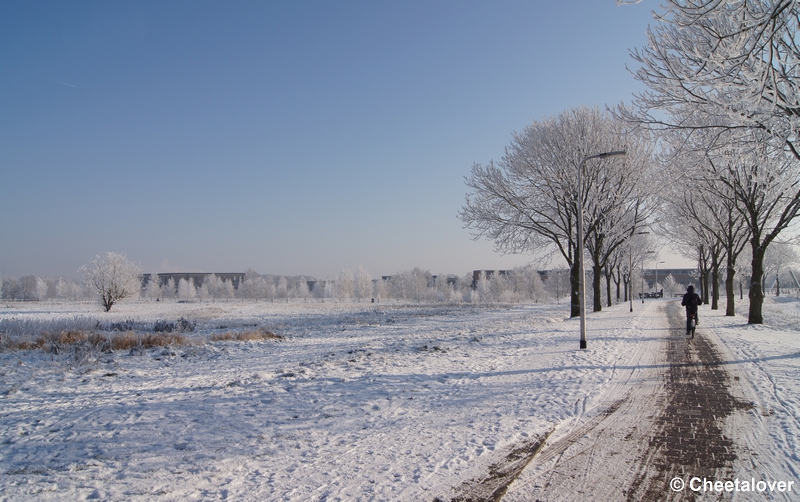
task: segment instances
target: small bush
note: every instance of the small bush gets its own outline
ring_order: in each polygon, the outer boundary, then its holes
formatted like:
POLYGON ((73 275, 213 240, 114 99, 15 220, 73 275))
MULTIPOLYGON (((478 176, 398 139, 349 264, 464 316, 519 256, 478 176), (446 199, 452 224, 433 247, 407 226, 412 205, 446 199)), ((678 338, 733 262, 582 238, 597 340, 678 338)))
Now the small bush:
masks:
POLYGON ((153 327, 153 331, 157 333, 167 332, 165 333, 180 332, 193 332, 197 324, 181 317, 177 322, 173 323, 165 321, 156 321, 153 327))

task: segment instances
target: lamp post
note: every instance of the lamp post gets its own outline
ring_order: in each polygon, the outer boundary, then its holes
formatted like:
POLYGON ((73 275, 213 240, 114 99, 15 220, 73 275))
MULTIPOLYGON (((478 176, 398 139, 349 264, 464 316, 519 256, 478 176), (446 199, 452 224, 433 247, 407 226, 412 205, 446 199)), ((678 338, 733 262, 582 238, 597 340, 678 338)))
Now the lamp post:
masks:
POLYGON ((661 263, 665 263, 665 261, 659 261, 656 263, 655 274, 655 283, 656 293, 658 293, 658 265, 661 263))
POLYGON ((584 211, 583 202, 582 171, 584 163, 591 159, 600 159, 617 156, 625 155, 625 150, 620 150, 591 155, 582 159, 578 166, 578 229, 577 250, 576 257, 579 261, 579 295, 580 317, 580 349, 587 349, 586 332, 585 293, 584 261, 583 254, 584 249, 583 242, 583 223, 584 211))

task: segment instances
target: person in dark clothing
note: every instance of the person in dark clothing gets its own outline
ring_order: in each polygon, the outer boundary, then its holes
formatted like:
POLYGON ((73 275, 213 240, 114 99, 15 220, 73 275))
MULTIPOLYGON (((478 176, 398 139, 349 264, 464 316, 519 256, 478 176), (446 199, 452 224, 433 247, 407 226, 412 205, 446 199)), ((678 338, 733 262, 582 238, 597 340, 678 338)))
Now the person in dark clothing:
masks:
POLYGON ((687 289, 687 293, 683 297, 681 305, 686 307, 687 325, 687 336, 691 330, 691 320, 693 314, 697 325, 699 323, 698 308, 702 303, 700 296, 694 292, 694 287, 690 284, 687 289))

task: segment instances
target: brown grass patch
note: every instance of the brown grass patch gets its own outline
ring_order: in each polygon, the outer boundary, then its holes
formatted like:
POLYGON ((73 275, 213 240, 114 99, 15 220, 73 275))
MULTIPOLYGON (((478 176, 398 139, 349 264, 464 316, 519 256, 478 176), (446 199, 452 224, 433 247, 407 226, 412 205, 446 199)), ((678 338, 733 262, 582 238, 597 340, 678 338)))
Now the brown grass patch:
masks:
POLYGON ((186 345, 186 339, 183 335, 171 333, 135 334, 132 330, 112 337, 111 342, 111 346, 112 350, 148 349, 156 347, 177 346, 186 345))
POLYGON ((213 334, 210 338, 211 341, 254 341, 272 339, 281 339, 284 338, 271 332, 263 328, 259 328, 258 330, 249 330, 238 332, 230 331, 219 334, 213 334))
POLYGON ((57 336, 57 342, 61 344, 73 344, 77 342, 83 341, 88 339, 88 334, 78 331, 65 331, 57 336))

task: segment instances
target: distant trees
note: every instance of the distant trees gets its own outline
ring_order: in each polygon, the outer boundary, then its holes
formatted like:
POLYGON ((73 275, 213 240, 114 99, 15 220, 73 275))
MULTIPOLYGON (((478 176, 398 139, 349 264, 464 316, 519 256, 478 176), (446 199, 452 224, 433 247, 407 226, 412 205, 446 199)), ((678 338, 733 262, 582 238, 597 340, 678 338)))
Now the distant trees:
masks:
POLYGON ((154 274, 150 274, 145 288, 145 297, 147 298, 159 300, 162 296, 162 289, 160 283, 160 279, 157 274, 153 273, 154 274))
POLYGON ((354 284, 354 293, 357 299, 369 298, 373 297, 373 285, 371 276, 368 271, 361 266, 360 265, 356 272, 354 284))
POLYGON ((1 298, 8 301, 43 301, 47 299, 64 300, 81 300, 87 298, 86 288, 80 283, 62 278, 46 278, 30 275, 21 278, 5 277, 0 282, 1 298))
POLYGON ((193 300, 197 294, 193 279, 188 280, 184 278, 180 278, 178 285, 178 298, 185 301, 193 300))
MULTIPOLYGON (((154 273, 146 275, 135 274, 132 290, 147 300, 211 301, 235 298, 258 301, 278 299, 289 302, 293 299, 306 302, 311 298, 324 302, 333 299, 338 302, 359 302, 366 298, 371 298, 378 302, 387 301, 426 303, 496 303, 541 302, 558 297, 558 291, 568 291, 568 274, 548 273, 546 282, 532 265, 480 276, 476 283, 471 272, 462 276, 443 274, 434 275, 418 267, 407 271, 401 271, 386 278, 373 280, 368 272, 361 266, 355 274, 349 273, 352 285, 348 286, 348 272, 344 271, 337 279, 316 281, 305 276, 283 277, 258 274, 250 269, 236 289, 232 280, 225 280, 214 274, 201 277, 182 277, 176 282, 173 276, 163 284, 164 277, 154 273), (347 291, 354 291, 348 298, 347 291)), ((49 299, 64 300, 80 300, 97 296, 103 300, 103 296, 92 282, 92 290, 75 282, 61 278, 43 278, 26 275, 24 280, 6 277, 2 278, 2 298, 9 301, 33 301, 49 299), (23 284, 32 285, 33 293, 25 297, 23 284)), ((107 270, 99 264, 109 260, 106 254, 81 268, 81 272, 98 269, 107 270)), ((111 306, 123 298, 111 298, 111 306)), ((114 254, 116 258, 125 256, 114 254)))
POLYGON ((122 300, 139 295, 141 287, 141 278, 142 270, 141 266, 130 261, 122 253, 108 252, 103 256, 98 256, 80 269, 86 283, 98 296, 106 312, 110 311, 114 304, 122 300))
POLYGON ((342 270, 339 275, 338 280, 335 284, 335 296, 339 301, 348 300, 354 295, 354 279, 352 273, 348 270, 342 270))

